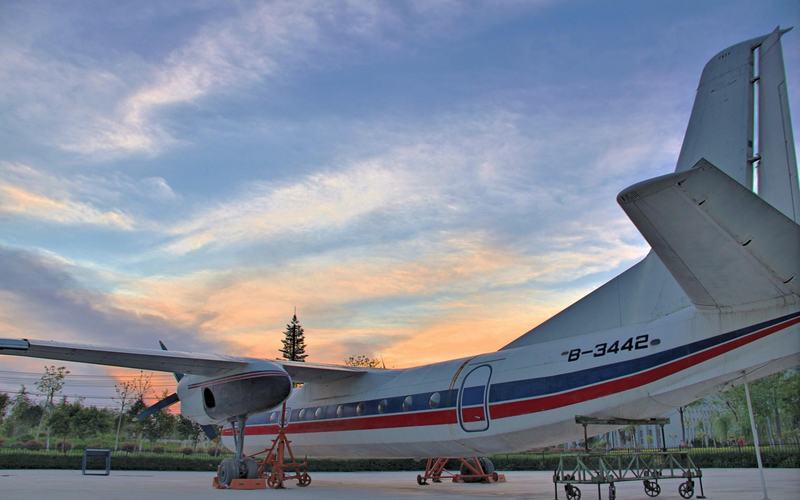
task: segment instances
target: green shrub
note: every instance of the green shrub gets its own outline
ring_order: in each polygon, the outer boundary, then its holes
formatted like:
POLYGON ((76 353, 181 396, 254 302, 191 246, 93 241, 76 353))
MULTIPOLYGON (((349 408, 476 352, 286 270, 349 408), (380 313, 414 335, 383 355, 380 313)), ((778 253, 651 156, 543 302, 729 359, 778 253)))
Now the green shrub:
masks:
POLYGON ((154 453, 159 454, 163 454, 165 450, 164 449, 162 446, 154 446, 151 451, 154 453))
POLYGON ((20 448, 22 448, 28 450, 40 450, 45 447, 44 446, 41 442, 34 440, 28 440, 20 443, 20 448))
POLYGON ((191 448, 189 447, 185 447, 181 449, 181 453, 184 455, 192 455, 194 452, 195 451, 191 448))

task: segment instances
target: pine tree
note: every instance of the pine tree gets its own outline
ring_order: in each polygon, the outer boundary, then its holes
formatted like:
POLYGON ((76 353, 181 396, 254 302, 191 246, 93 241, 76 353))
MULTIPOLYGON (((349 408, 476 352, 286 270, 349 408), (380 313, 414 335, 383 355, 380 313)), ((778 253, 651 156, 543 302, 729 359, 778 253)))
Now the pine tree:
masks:
POLYGON ((292 318, 291 323, 287 324, 287 327, 284 333, 283 347, 280 351, 285 359, 293 361, 304 361, 307 356, 305 353, 305 347, 304 330, 299 322, 295 313, 292 318))

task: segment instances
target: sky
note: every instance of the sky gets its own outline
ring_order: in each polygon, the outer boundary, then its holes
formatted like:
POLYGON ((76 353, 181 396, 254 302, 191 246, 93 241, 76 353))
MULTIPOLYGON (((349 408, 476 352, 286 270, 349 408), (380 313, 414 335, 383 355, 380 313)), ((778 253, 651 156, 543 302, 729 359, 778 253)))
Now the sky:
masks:
MULTIPOLYGON (((497 350, 641 259, 649 248, 614 200, 617 193, 632 183, 673 171, 703 64, 723 48, 781 27, 800 25, 800 8, 795 1, 623 1, 535 0, 531 1, 285 2, 58 2, 8 1, 0 2, 0 337, 49 339, 125 347, 156 347, 160 338, 172 349, 277 358, 282 332, 295 309, 306 332, 308 361, 339 363, 355 353, 381 358, 389 367, 404 367, 497 350)), ((65 394, 108 395, 111 377, 131 376, 123 370, 69 364, 72 372, 93 382, 72 381, 65 394)), ((45 360, 0 359, 0 391, 34 381, 45 360)), ((791 109, 799 109, 800 31, 783 36, 791 109)), ((158 389, 170 387, 169 376, 160 376, 158 389)))

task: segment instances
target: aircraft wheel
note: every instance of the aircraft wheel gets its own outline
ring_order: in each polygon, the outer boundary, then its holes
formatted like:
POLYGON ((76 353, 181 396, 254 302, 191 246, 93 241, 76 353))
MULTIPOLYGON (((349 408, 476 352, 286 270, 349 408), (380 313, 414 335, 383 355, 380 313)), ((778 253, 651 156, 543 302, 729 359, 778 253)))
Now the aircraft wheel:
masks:
POLYGON ((228 458, 223 460, 218 467, 217 478, 220 485, 226 488, 230 485, 233 480, 239 477, 239 471, 237 465, 233 459, 228 458))
POLYGON ((644 489, 647 496, 651 497, 655 497, 659 495, 661 491, 660 485, 656 481, 644 480, 644 489))
POLYGON ((679 489, 679 493, 681 497, 687 499, 691 498, 694 494, 694 482, 690 480, 680 484, 679 489))
MULTIPOLYGON (((478 457, 479 464, 485 474, 490 475, 496 471, 494 465, 490 459, 486 457, 478 457)), ((460 474, 463 476, 470 476, 475 475, 463 462, 460 467, 460 474)), ((465 482, 476 482, 485 481, 482 478, 466 477, 461 479, 465 482)), ((471 466, 476 467, 475 459, 467 459, 471 466)))
POLYGON ((299 476, 298 481, 298 486, 303 487, 304 487, 308 486, 311 482, 311 478, 309 474, 304 472, 299 476))
POLYGON ((422 486, 424 485, 428 485, 428 484, 421 475, 418 475, 417 477, 417 481, 418 485, 422 486))
POLYGON ((246 458, 243 462, 244 467, 242 467, 245 473, 244 477, 248 479, 253 479, 258 478, 258 463, 255 459, 251 458, 246 458))

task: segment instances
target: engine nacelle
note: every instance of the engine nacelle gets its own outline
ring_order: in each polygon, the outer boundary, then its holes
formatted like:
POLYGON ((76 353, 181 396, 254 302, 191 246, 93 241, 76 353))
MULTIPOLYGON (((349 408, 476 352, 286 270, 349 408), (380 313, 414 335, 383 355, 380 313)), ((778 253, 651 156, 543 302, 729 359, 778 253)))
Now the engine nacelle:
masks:
POLYGON ((279 405, 289 396, 292 386, 291 378, 281 366, 268 362, 255 362, 245 368, 213 377, 206 377, 194 375, 186 375, 178 385, 177 391, 181 404, 181 414, 201 424, 216 424, 226 422, 236 417, 265 411, 279 405))

